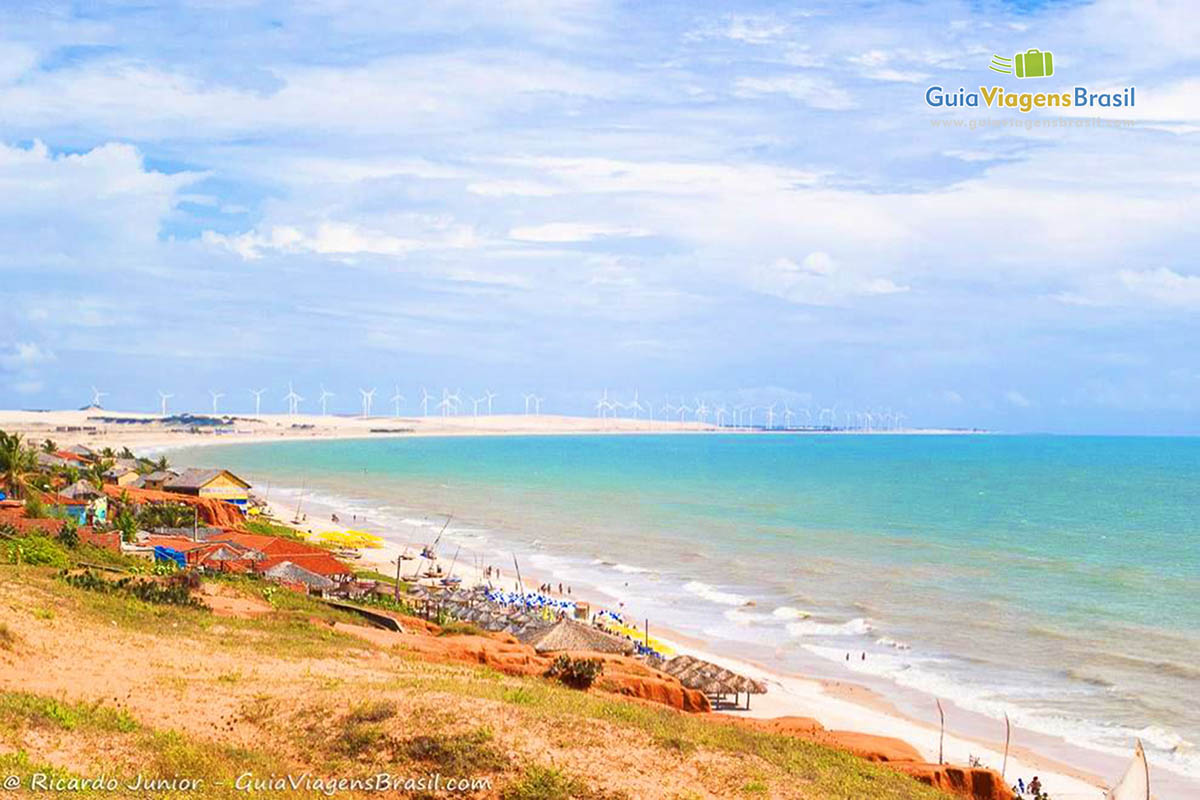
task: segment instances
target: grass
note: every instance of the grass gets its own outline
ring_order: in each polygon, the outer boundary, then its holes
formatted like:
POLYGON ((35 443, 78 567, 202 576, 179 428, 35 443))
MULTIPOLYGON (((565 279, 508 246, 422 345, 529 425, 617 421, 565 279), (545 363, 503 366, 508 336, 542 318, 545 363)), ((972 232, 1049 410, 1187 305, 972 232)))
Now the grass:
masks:
POLYGON ((137 722, 124 711, 97 704, 72 703, 25 692, 0 692, 0 720, 7 729, 19 729, 24 727, 55 728, 68 731, 85 730, 130 733, 138 728, 137 722))
POLYGON ((9 628, 7 624, 0 622, 0 649, 7 650, 12 650, 17 642, 17 635, 9 628))
MULTIPOLYGON (((137 775, 150 779, 196 778, 202 783, 202 791, 185 793, 188 797, 221 799, 249 796, 233 787, 235 777, 249 770, 258 774, 284 774, 287 765, 261 751, 224 745, 194 738, 175 730, 156 730, 145 727, 123 711, 98 704, 70 703, 44 696, 20 692, 2 692, 0 696, 0 729, 13 734, 19 744, 31 740, 30 731, 41 731, 40 741, 51 749, 65 743, 66 738, 83 736, 100 762, 92 767, 81 765, 78 771, 66 770, 33 760, 23 745, 14 751, 0 754, 0 775, 16 775, 27 788, 33 774, 45 774, 53 780, 102 775, 116 779, 122 787, 137 775), (106 754, 120 752, 124 760, 108 759, 106 754)), ((74 798, 113 797, 113 791, 102 789, 84 789, 68 792, 74 798)), ((304 792, 271 792, 271 797, 302 797, 304 792)))
POLYGON ((492 732, 484 727, 464 734, 419 735, 408 739, 401 745, 401 751, 408 759, 429 765, 433 770, 449 776, 469 777, 483 773, 503 771, 509 764, 509 759, 494 746, 492 732))
POLYGON ((555 768, 535 765, 527 768, 520 779, 507 786, 501 794, 502 800, 605 800, 610 797, 614 800, 625 795, 616 795, 593 790, 583 782, 555 768))
POLYGON ((477 636, 486 635, 484 631, 474 624, 450 620, 441 626, 440 636, 463 635, 473 635, 477 636))
POLYGON ((931 798, 946 798, 943 794, 884 767, 871 764, 842 751, 787 736, 748 729, 647 704, 633 703, 596 693, 578 692, 540 680, 501 676, 486 667, 445 667, 436 673, 432 670, 404 677, 399 683, 413 690, 479 697, 510 704, 533 718, 582 725, 590 718, 648 735, 653 742, 682 756, 702 750, 719 752, 763 762, 778 772, 777 777, 792 782, 801 781, 810 788, 809 797, 822 798, 870 797, 874 800, 931 798))
MULTIPOLYGON (((190 650, 223 654, 220 667, 163 695, 163 703, 191 701, 197 692, 232 697, 227 729, 240 730, 239 741, 270 743, 262 750, 233 747, 175 731, 149 729, 119 709, 17 692, 0 693, 0 742, 31 753, 14 772, 31 771, 47 752, 72 752, 110 742, 122 761, 104 766, 120 776, 133 769, 154 776, 191 775, 218 782, 251 770, 258 775, 316 770, 336 776, 377 768, 461 777, 489 775, 505 800, 572 798, 602 800, 620 797, 596 787, 622 783, 605 771, 610 748, 627 743, 655 764, 668 791, 685 798, 697 781, 731 796, 797 796, 812 800, 932 800, 946 796, 894 771, 809 742, 727 724, 597 692, 577 692, 537 677, 515 678, 482 666, 427 662, 397 650, 387 651, 333 630, 328 623, 346 615, 300 595, 272 598, 273 613, 254 619, 223 618, 183 608, 154 606, 132 599, 78 590, 54 579, 53 569, 0 567, 0 592, 15 611, 53 606, 84 646, 89 635, 107 636, 114 622, 129 643, 141 636, 165 637, 190 650), (283 694, 269 682, 255 684, 273 664, 291 676, 283 694), (551 750, 525 751, 527 734, 551 750), (558 764, 529 764, 530 752, 558 764), (21 583, 10 591, 3 586, 12 575, 21 583), (348 705, 346 697, 372 698, 348 705)), ((227 786, 211 786, 194 799, 242 796, 227 786)), ((242 579, 228 584, 262 599, 262 583, 242 579)), ((15 628, 33 640, 34 621, 19 616, 15 628)))
POLYGON ((353 708, 348 716, 348 721, 355 724, 366 723, 375 723, 382 722, 395 716, 397 712, 396 704, 389 700, 371 701, 353 708))

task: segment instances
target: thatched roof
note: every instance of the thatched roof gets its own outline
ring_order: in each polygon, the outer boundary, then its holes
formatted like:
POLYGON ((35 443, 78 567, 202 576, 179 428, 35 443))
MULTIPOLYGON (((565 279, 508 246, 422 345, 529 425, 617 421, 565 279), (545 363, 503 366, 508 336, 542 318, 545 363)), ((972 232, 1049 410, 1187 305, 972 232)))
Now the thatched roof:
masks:
POLYGON ((538 653, 566 651, 589 651, 607 653, 630 654, 634 648, 632 642, 612 635, 591 626, 564 617, 549 627, 537 631, 524 639, 525 643, 531 645, 538 653))
POLYGON ((762 683, 737 674, 717 665, 686 655, 680 655, 662 664, 658 669, 677 678, 687 688, 699 690, 709 694, 766 694, 766 686, 762 683))

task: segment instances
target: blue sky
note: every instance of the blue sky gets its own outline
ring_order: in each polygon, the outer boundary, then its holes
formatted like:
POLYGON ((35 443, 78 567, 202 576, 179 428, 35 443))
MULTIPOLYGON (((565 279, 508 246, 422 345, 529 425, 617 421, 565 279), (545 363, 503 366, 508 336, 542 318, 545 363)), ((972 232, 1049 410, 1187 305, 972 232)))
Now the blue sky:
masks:
POLYGON ((546 411, 585 412, 600 391, 663 398, 902 410, 912 423, 1073 432, 1200 432, 1200 270, 1197 266, 1200 105, 1200 17, 1189 2, 802 4, 542 2, 399 4, 317 0, 300 4, 197 0, 181 3, 5 4, 0 46, 0 407, 79 407, 98 384, 111 407, 153 409, 159 387, 175 393, 174 408, 206 409, 208 389, 225 391, 228 411, 253 409, 248 387, 269 387, 263 410, 280 410, 288 379, 310 399, 324 382, 343 412, 357 408, 357 387, 497 390, 497 410, 519 408, 525 390, 547 396, 546 411), (1102 113, 1131 123, 1123 128, 934 128, 931 119, 1018 117, 1016 113, 928 109, 923 94, 929 85, 1022 89, 1137 88, 1137 106, 1102 113), (1053 50, 1057 74, 1037 85, 987 71, 991 54, 1053 50))

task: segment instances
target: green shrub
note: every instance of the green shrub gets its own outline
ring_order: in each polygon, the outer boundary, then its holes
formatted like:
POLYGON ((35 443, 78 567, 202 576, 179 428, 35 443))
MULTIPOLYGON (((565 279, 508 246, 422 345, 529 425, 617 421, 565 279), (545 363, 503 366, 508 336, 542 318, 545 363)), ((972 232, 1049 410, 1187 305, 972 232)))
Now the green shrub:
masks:
POLYGON ((584 690, 588 689, 603 672, 603 662, 599 659, 572 658, 565 654, 561 654, 555 660, 544 675, 549 678, 555 679, 569 687, 584 690))
POLYGON ((567 775, 560 770, 535 765, 528 768, 520 779, 506 787, 501 796, 505 800, 580 800, 597 797, 587 786, 577 779, 567 775))
POLYGON ((491 744, 492 732, 482 728, 469 733, 456 735, 423 735, 407 739, 402 746, 402 751, 409 759, 430 764, 439 772, 454 776, 469 776, 484 772, 495 772, 504 769, 509 760, 491 744))
POLYGON ((395 703, 388 700, 380 700, 366 703, 354 708, 347 717, 347 721, 352 724, 381 722, 394 716, 397 712, 395 703))
POLYGON ((32 519, 41 519, 49 517, 49 512, 45 504, 37 493, 30 492, 25 502, 25 517, 32 519))
POLYGON ((5 563, 16 564, 20 563, 38 566, 48 566, 64 568, 71 562, 66 551, 55 541, 41 535, 34 536, 20 537, 3 543, 0 548, 5 563))
POLYGON ((123 594, 148 603, 198 608, 207 608, 203 603, 191 597, 190 590, 185 582, 175 581, 164 583, 137 578, 131 576, 112 581, 99 577, 89 569, 79 573, 62 575, 66 583, 74 587, 101 593, 123 594))
POLYGON ((69 517, 64 520, 57 538, 60 543, 67 548, 73 550, 79 546, 80 540, 78 533, 78 525, 74 518, 69 517))

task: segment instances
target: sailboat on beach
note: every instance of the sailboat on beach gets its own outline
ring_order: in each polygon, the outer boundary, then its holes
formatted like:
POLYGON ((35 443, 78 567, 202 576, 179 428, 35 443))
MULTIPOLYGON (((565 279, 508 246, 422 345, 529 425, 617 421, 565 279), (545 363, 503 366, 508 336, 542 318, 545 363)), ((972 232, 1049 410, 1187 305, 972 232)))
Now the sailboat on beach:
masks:
POLYGON ((1115 786, 1106 793, 1105 800, 1150 800, 1149 768, 1142 743, 1139 739, 1136 744, 1134 756, 1124 774, 1115 786))
POLYGON ((452 515, 449 515, 434 541, 423 548, 421 554, 422 558, 428 560, 432 561, 436 560, 436 548, 446 529, 452 520, 452 515))

